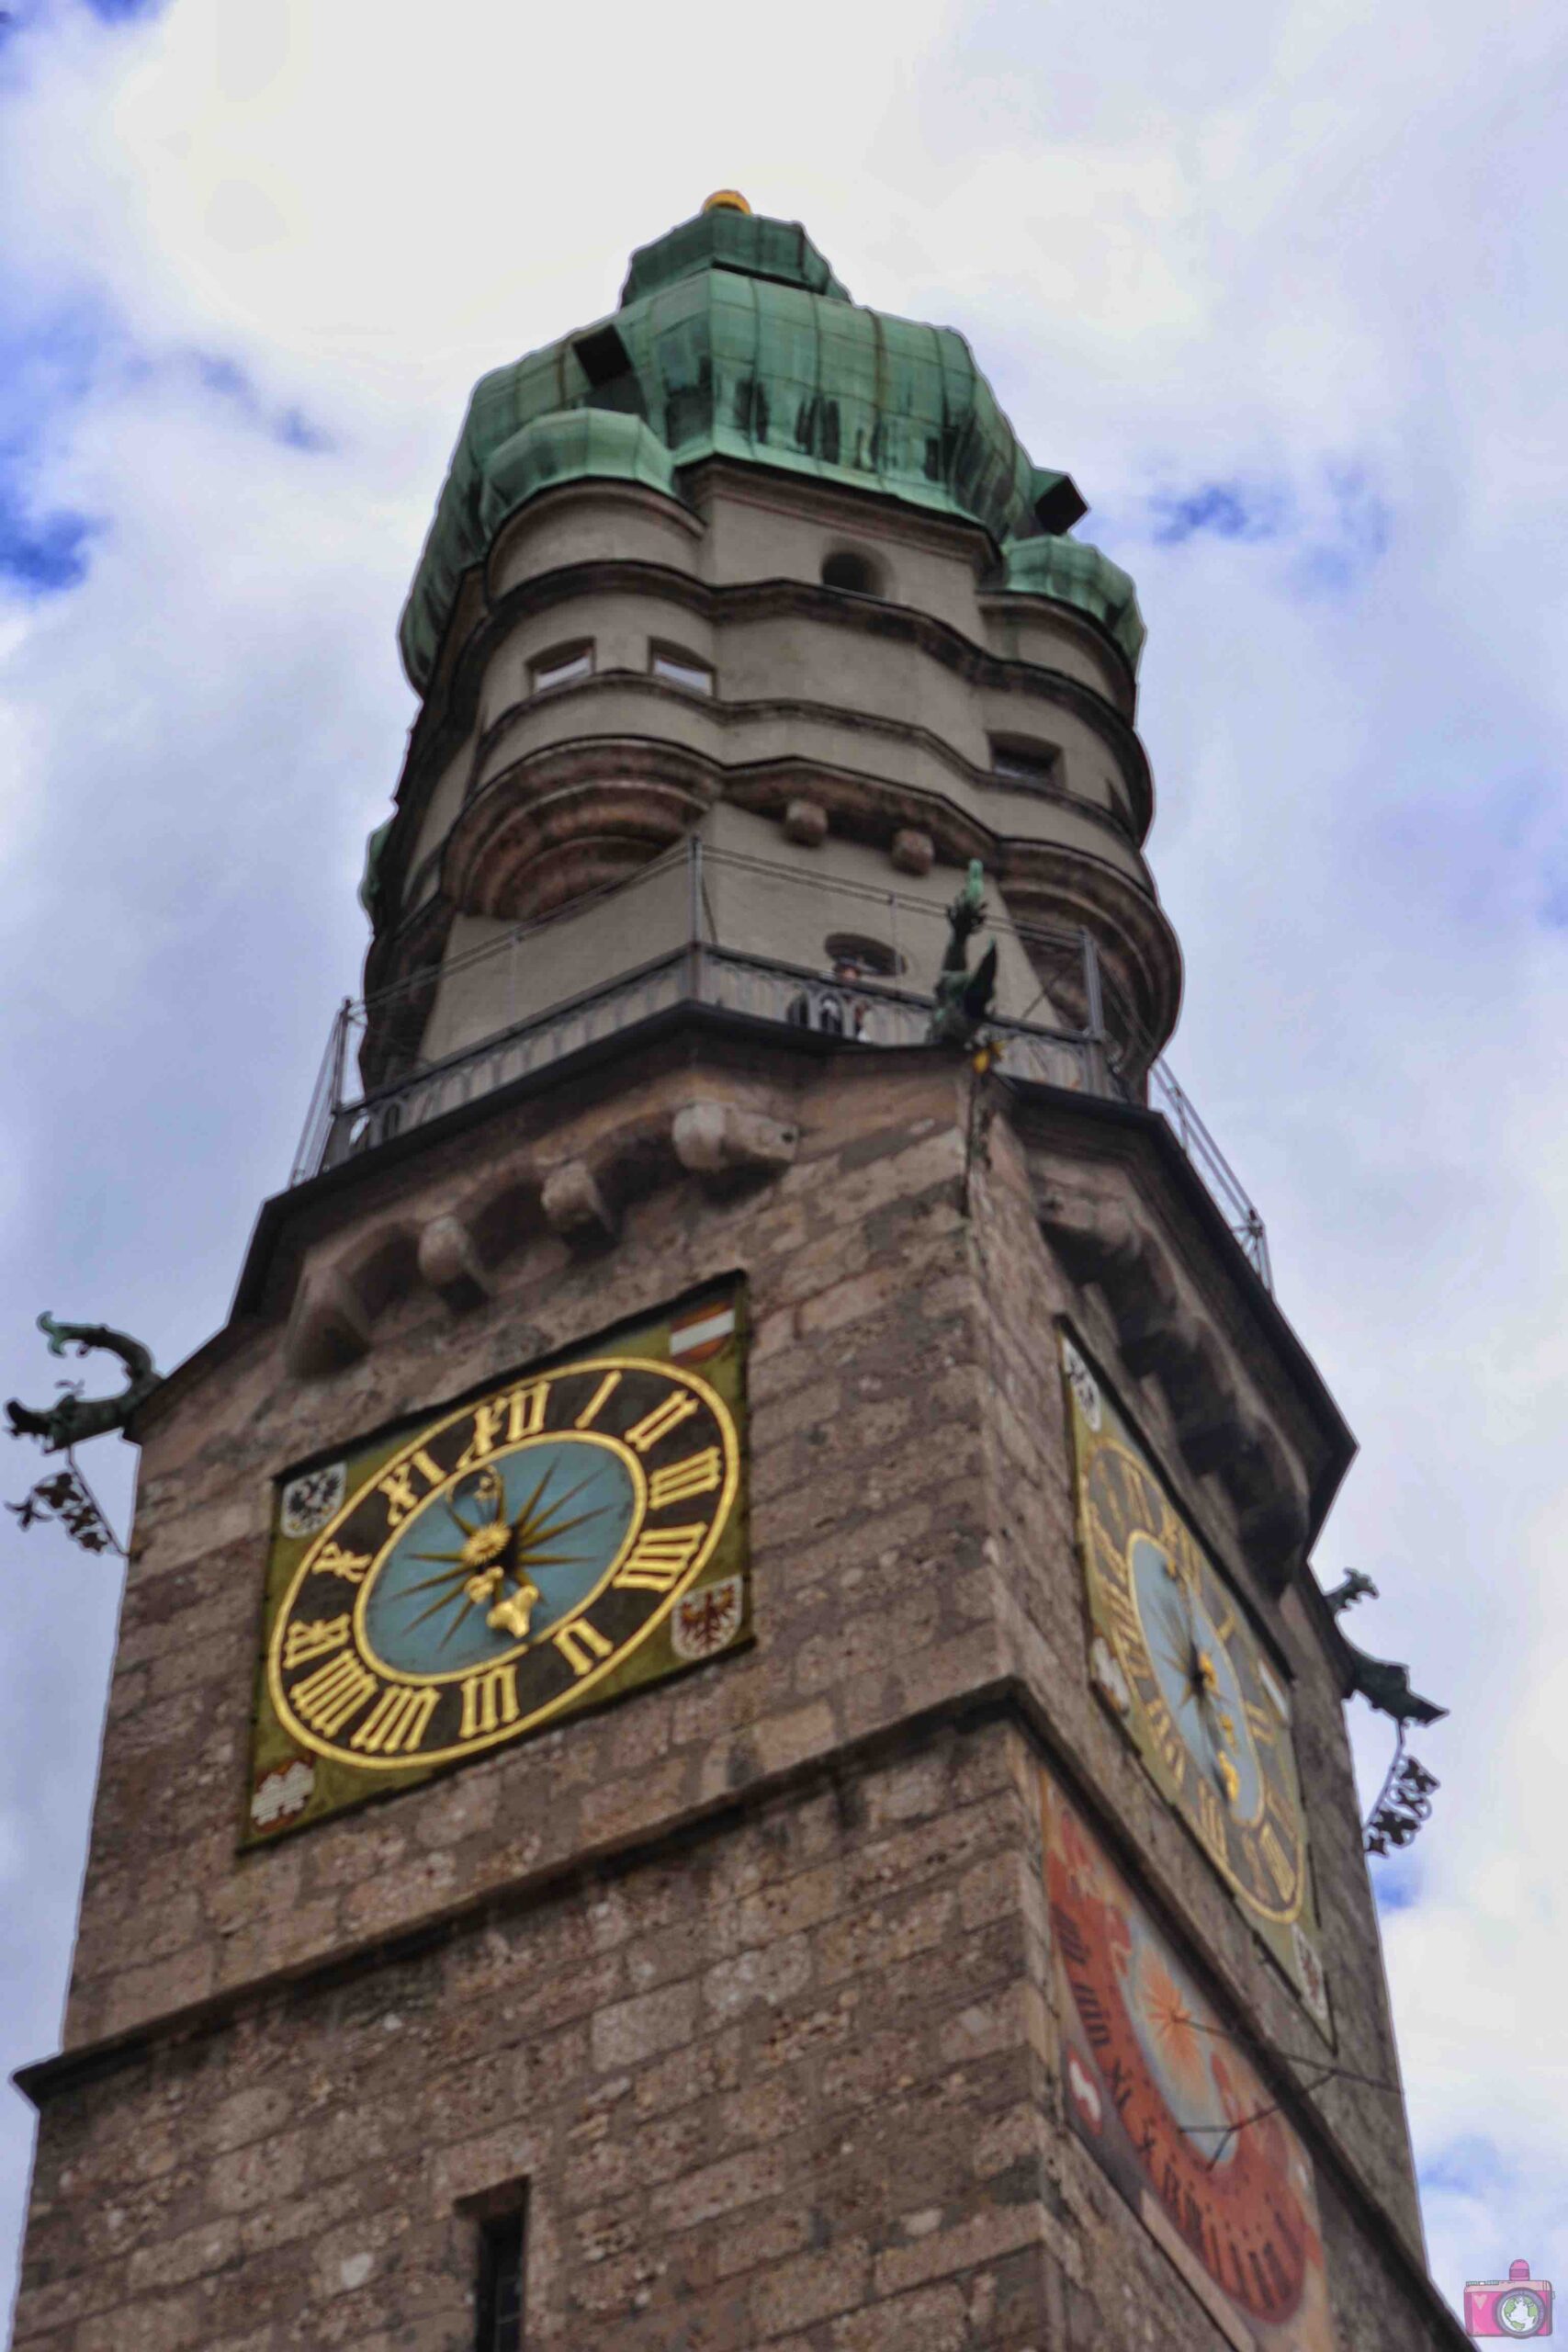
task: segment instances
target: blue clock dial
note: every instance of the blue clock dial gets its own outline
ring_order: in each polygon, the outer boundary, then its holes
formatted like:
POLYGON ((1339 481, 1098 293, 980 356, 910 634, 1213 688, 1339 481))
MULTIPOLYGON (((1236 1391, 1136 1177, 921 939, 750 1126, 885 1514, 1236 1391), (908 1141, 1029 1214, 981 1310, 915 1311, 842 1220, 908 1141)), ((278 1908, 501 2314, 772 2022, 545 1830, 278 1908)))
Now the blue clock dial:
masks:
POLYGON ((1100 1426, 1091 1429, 1076 1403, 1077 1440, 1086 1455, 1081 1494, 1092 1629, 1117 1672, 1111 1683, 1098 1681, 1154 1777, 1253 1917, 1283 1935, 1299 1928, 1309 1902, 1303 1815, 1282 1689, 1240 1606, 1149 1467, 1099 1398, 1100 1426))
POLYGON ((645 1483, 629 1450, 587 1433, 539 1437, 491 1456, 484 1467, 441 1494, 407 1523, 379 1565, 365 1596, 363 1633, 366 1656, 400 1676, 439 1676, 512 1656, 525 1640, 536 1640, 578 1610, 617 1562, 639 1512, 645 1483))
POLYGON ((1247 1724, 1247 1702, 1232 1658, 1205 1609, 1168 1550, 1145 1532, 1133 1536, 1127 1557, 1155 1677, 1185 1747, 1224 1795, 1238 1822, 1256 1822, 1263 1807, 1264 1783, 1247 1724))

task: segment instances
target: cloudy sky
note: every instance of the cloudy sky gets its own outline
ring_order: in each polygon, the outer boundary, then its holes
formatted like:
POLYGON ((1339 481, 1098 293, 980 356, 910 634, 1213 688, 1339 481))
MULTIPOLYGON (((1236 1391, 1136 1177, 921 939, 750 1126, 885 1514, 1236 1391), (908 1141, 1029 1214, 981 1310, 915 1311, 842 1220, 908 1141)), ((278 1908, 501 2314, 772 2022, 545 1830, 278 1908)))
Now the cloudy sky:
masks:
MULTIPOLYGON (((897 12, 801 0, 784 19, 690 0, 549 11, 471 0, 416 13, 368 0, 7 0, 0 23, 0 957, 6 1060, 0 1152, 0 1392, 45 1400, 56 1371, 30 1326, 38 1307, 130 1328, 170 1367, 221 1321, 256 1204, 284 1182, 333 1002, 355 988, 366 934, 354 896, 365 832, 384 815, 412 710, 392 632, 468 386, 479 372, 612 307, 628 251, 733 183, 761 210, 804 220, 858 299, 965 331, 1038 463, 1070 468, 1095 510, 1084 527, 1135 571, 1150 628, 1142 716, 1161 798, 1151 854, 1188 956, 1187 1007, 1171 1057, 1268 1219, 1281 1302, 1340 1398, 1363 1449, 1316 1555, 1325 1583, 1353 1562, 1382 1587, 1351 1628, 1453 1710, 1418 1748, 1443 1781, 1435 1820, 1407 1858, 1375 1866, 1435 2276, 1450 2297, 1521 2253, 1568 2286, 1568 2038, 1560 1984, 1568 1890, 1568 1585, 1560 1558, 1568 1510, 1568 911, 1564 210, 1561 158, 1568 44, 1556 0, 1438 0, 1414 13, 1335 0, 1227 0, 1174 12, 1149 0, 901 0, 897 12)), ((8 2068, 56 2047, 118 1593, 114 1572, 38 1531, 3 1536, 0 1593, 0 2061, 8 2068)), ((26 2186, 31 2110, 0 2091, 0 2309, 26 2186)), ((130 1456, 109 1441, 85 1463, 123 1525, 130 1456)), ((1386 1763, 1385 1723, 1356 1727, 1369 1795, 1386 1763)), ((39 1461, 15 1449, 5 1493, 21 1494, 39 1461)))

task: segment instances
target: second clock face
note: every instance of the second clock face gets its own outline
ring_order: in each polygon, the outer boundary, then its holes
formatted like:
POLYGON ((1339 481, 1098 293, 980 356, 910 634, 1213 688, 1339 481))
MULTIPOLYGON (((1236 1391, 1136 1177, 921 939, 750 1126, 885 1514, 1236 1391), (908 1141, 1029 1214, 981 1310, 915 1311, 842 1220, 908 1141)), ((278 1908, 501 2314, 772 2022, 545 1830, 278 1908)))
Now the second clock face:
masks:
POLYGON ((1315 1981, 1306 1836, 1284 1687, 1240 1607, 1174 1504, 1155 1469, 1068 1340, 1065 1351, 1076 1433, 1081 1533, 1100 1687, 1126 1724, 1159 1786, 1191 1827, 1243 1907, 1269 1939, 1315 2011, 1321 2011, 1321 1984, 1315 1981))

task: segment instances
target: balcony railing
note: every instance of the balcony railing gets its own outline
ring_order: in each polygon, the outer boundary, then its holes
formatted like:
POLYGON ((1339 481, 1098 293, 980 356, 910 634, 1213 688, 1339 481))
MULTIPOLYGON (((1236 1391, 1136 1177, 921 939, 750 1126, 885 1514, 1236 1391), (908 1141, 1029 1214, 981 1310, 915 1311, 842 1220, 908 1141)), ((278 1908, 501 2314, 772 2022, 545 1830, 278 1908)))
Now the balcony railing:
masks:
MULTIPOLYGON (((893 1051, 927 1043, 932 998, 899 982, 905 970, 935 976, 946 933, 944 909, 931 902, 708 848, 694 841, 628 882, 444 964, 440 984, 489 1008, 491 1020, 522 967, 530 978, 549 968, 565 924, 597 908, 610 917, 620 951, 639 935, 658 951, 604 982, 557 1000, 429 1056, 418 1052, 378 1084, 355 1086, 350 1071, 373 1062, 366 1049, 412 1018, 432 1028, 430 976, 360 1002, 345 1002, 336 1017, 289 1182, 298 1184, 682 1005, 702 1005, 893 1051), (751 951, 733 936, 745 888, 810 893, 814 915, 867 930, 874 921, 893 970, 884 977, 855 966, 852 978, 751 951), (726 908, 726 884, 737 884, 735 913, 726 908)), ((1156 1058, 1135 1086, 1118 1075, 1118 1050, 1106 1026, 1100 962, 1089 933, 1001 922, 989 928, 1016 951, 1001 957, 996 1012, 987 1025, 1000 1049, 999 1068, 1019 1078, 1161 1111, 1265 1285, 1273 1286, 1264 1223, 1168 1067, 1156 1058), (1033 1018, 1043 1003, 1053 1019, 1033 1018)))

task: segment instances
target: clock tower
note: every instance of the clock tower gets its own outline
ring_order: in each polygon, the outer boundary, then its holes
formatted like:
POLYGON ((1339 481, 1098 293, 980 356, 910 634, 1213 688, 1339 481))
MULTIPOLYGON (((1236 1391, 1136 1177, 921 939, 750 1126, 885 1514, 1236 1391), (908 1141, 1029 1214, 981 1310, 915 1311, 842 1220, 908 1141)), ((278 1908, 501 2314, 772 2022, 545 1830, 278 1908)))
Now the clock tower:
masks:
POLYGON ((1021 447, 961 335, 856 305, 805 232, 725 194, 635 254, 615 313, 484 378, 473 394, 400 626, 420 715, 362 893, 373 929, 363 1001, 340 1015, 290 1183, 264 1206, 225 1327, 134 1408, 141 1474, 63 2047, 21 2078, 40 2116, 17 2352, 681 2351, 1416 2352, 1466 2342, 1429 2282, 1342 1711, 1354 1669, 1306 1559, 1353 1448, 1331 1396, 1272 1295, 1261 1225, 1158 1057, 1178 1013, 1179 955, 1143 854, 1153 791, 1134 718, 1143 628, 1131 581, 1075 531, 1084 501, 1021 447))

